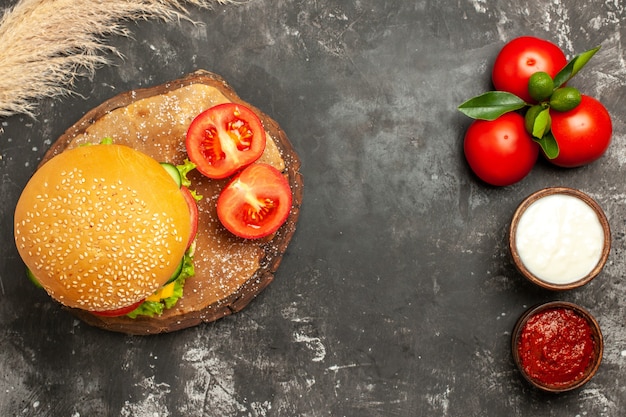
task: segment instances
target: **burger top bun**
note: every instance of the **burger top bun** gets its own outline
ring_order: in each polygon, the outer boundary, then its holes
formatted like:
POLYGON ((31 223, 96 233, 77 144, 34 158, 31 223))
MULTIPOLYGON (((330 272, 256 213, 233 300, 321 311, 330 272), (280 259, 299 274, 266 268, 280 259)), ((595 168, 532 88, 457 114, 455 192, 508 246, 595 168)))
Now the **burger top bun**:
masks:
POLYGON ((55 299, 66 306, 93 311, 115 310, 140 301, 164 285, 174 272, 185 252, 191 229, 191 222, 186 201, 176 183, 157 161, 142 153, 126 146, 110 144, 77 147, 55 156, 37 170, 26 186, 17 204, 15 215, 15 238, 18 251, 29 269, 47 292, 55 299))

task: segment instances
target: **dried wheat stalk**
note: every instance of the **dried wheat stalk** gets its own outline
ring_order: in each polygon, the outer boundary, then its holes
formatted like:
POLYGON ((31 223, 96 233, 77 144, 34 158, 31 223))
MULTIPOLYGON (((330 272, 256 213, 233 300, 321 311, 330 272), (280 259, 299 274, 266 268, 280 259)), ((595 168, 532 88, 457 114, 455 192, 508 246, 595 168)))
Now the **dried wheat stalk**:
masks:
POLYGON ((115 48, 104 43, 103 37, 111 35, 129 35, 128 29, 123 22, 132 20, 159 19, 167 21, 186 19, 188 15, 185 3, 204 8, 210 7, 212 3, 230 4, 231 0, 69 0, 20 0, 15 6, 5 12, 0 21, 0 118, 22 113, 32 116, 38 99, 71 93, 74 80, 79 76, 92 74, 99 66, 109 63, 108 54, 117 54, 115 48))

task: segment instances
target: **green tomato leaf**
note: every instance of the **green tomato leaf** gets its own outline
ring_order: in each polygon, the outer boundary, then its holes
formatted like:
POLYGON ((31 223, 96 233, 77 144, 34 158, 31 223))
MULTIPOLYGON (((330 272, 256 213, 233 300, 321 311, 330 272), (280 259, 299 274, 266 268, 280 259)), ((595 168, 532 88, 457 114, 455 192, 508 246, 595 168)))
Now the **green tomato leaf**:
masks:
POLYGON ((597 47, 582 53, 576 56, 555 76, 554 81, 554 85, 555 89, 560 87, 566 83, 578 73, 596 53, 600 50, 601 46, 597 47))
POLYGON ((511 93, 499 91, 491 91, 472 98, 461 104, 458 108, 464 114, 474 119, 478 119, 491 121, 496 119, 506 113, 520 109, 527 105, 521 98, 511 93))
POLYGON ((548 131, 541 139, 536 138, 534 139, 541 147, 545 155, 548 159, 552 159, 556 158, 559 154, 559 149, 558 144, 552 133, 548 131))
POLYGON ((549 130, 551 122, 551 118, 549 112, 549 108, 546 108, 538 113, 534 121, 533 127, 532 136, 536 138, 543 138, 544 136, 549 130))

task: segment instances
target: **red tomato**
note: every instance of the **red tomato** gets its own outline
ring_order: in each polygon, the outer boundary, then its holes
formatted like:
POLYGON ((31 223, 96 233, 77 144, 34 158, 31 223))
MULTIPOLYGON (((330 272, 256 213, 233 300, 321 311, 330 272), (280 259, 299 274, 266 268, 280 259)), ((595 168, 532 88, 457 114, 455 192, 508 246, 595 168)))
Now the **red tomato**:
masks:
POLYGON ((134 310, 145 301, 141 300, 137 302, 128 306, 117 309, 112 310, 98 311, 91 311, 92 314, 105 317, 113 317, 126 315, 134 310))
POLYGON ((217 204, 217 214, 224 227, 237 236, 249 239, 260 238, 274 233, 286 220, 291 210, 292 198, 291 190, 288 182, 281 172, 267 164, 253 164, 241 171, 221 192, 217 204))
POLYGON ((525 36, 511 40, 503 47, 496 58, 492 71, 492 78, 495 89, 512 93, 529 103, 535 102, 528 93, 528 80, 533 73, 540 71, 546 72, 553 78, 567 64, 567 60, 561 49, 556 45, 548 41, 533 37, 525 36))
POLYGON ((258 159, 264 151, 266 142, 265 130, 258 116, 250 109, 239 104, 231 103, 226 103, 212 107, 198 115, 189 126, 186 139, 186 147, 189 158, 196 165, 198 170, 207 177, 216 179, 228 177, 243 167, 250 164, 258 159))
POLYGON ((611 118, 607 110, 598 100, 586 95, 582 95, 581 103, 572 110, 565 112, 551 111, 551 130, 559 147, 559 155, 554 159, 549 160, 554 164, 563 167, 577 167, 595 161, 603 155, 611 142, 612 130, 611 118))
POLYGON ((197 233, 198 227, 198 210, 197 203, 195 199, 188 188, 182 185, 181 190, 189 209, 191 220, 191 231, 187 246, 187 249, 192 244, 194 240, 197 233))
POLYGON ((464 143, 464 150, 466 158, 471 168, 480 179, 492 185, 499 186, 506 186, 517 182, 524 178, 531 170, 537 159, 539 151, 539 147, 525 129, 524 119, 519 113, 511 112, 503 115, 494 121, 476 120, 471 124, 466 133, 464 143))

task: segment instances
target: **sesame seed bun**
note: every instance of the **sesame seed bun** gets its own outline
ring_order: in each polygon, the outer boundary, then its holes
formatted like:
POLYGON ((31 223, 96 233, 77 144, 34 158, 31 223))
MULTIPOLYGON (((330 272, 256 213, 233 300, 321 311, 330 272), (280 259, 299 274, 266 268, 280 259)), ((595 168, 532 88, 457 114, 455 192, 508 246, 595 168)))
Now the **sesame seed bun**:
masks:
POLYGON ((96 143, 105 137, 111 138, 115 144, 124 145, 139 151, 160 162, 181 164, 186 157, 184 142, 188 126, 199 113, 217 104, 233 102, 245 105, 257 114, 265 127, 267 138, 266 148, 258 162, 269 164, 281 171, 288 181, 292 192, 292 208, 287 220, 275 234, 261 240, 245 240, 230 234, 219 222, 216 210, 217 197, 229 179, 211 180, 194 171, 189 176, 192 182, 191 188, 204 197, 198 202, 199 222, 194 259, 195 275, 185 281, 183 296, 174 307, 165 310, 162 315, 155 317, 105 317, 94 315, 81 308, 68 307, 69 311, 88 324, 111 331, 141 335, 175 331, 215 320, 242 310, 271 283, 294 234, 302 200, 303 184, 298 155, 279 124, 262 111, 241 99, 224 79, 215 74, 201 70, 179 79, 152 87, 131 91, 115 96, 88 112, 59 138, 45 155, 40 170, 51 158, 87 143, 96 143))
POLYGON ((140 301, 165 284, 174 272, 184 254, 191 229, 191 223, 187 205, 177 185, 159 163, 145 154, 122 145, 95 145, 76 148, 60 154, 43 165, 28 182, 17 204, 15 215, 15 234, 17 248, 24 262, 47 292, 65 306, 95 311, 119 309, 140 301))

